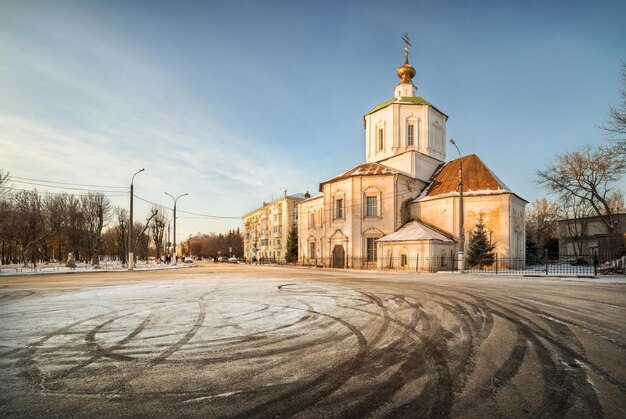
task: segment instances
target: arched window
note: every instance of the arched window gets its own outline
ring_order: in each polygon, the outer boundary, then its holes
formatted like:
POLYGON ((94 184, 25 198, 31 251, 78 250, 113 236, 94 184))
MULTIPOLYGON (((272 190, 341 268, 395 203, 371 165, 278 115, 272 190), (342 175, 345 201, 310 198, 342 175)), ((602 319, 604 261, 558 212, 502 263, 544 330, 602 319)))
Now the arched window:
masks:
POLYGON ((363 216, 367 218, 368 217, 381 217, 382 212, 381 203, 381 191, 374 187, 368 187, 363 193, 363 216))
POLYGON ((447 255, 445 250, 442 250, 440 254, 440 259, 441 261, 440 266, 443 268, 448 266, 447 259, 447 255))
POLYGON ((337 191, 333 197, 333 201, 332 216, 333 220, 340 220, 345 219, 345 202, 344 198, 345 194, 341 191, 337 191))
POLYGON ((405 146, 408 147, 416 145, 416 141, 417 125, 418 120, 414 116, 410 116, 406 118, 405 129, 405 146))
POLYGON ((385 146, 385 123, 386 122, 382 121, 376 125, 376 151, 380 151, 384 150, 385 146))

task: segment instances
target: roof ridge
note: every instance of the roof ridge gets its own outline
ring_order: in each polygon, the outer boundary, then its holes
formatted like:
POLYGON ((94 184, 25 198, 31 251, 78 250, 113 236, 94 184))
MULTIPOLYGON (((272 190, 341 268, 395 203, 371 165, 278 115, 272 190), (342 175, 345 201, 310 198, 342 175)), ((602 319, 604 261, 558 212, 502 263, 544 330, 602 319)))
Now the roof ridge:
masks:
POLYGON ((377 240, 380 242, 396 242, 409 241, 432 240, 438 240, 448 242, 452 242, 453 240, 449 234, 442 232, 418 219, 414 219, 406 223, 401 227, 393 232, 386 235, 377 240))
POLYGON ((444 164, 434 172, 428 184, 415 200, 416 201, 430 198, 453 195, 458 192, 459 181, 458 168, 461 164, 463 168, 463 190, 464 194, 472 194, 490 192, 512 193, 503 181, 482 161, 478 155, 474 153, 451 160, 444 164))
POLYGON ((383 165, 379 163, 373 162, 366 162, 357 165, 336 176, 335 176, 320 183, 320 190, 321 192, 322 185, 337 180, 354 176, 366 176, 387 175, 404 174, 399 171, 388 166, 383 165), (371 169, 360 171, 358 170, 367 166, 375 166, 371 169))
POLYGON ((429 228, 430 228, 451 239, 453 239, 453 235, 451 233, 447 232, 444 231, 430 223, 429 223, 418 217, 414 220, 424 225, 429 228))

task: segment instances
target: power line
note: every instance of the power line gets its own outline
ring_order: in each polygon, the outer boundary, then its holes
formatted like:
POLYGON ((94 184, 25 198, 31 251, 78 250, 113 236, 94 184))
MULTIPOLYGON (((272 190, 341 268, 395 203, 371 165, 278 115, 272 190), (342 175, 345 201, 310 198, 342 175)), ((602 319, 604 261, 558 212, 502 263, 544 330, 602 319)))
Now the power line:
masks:
MULTIPOLYGON (((117 186, 95 185, 85 184, 73 183, 61 182, 39 179, 23 177, 15 176, 9 176, 10 179, 18 179, 19 183, 19 179, 29 181, 56 184, 73 186, 92 187, 101 188, 124 189, 128 189, 128 186, 117 186)), ((28 183, 26 182, 20 182, 23 183, 28 183)))
MULTIPOLYGON (((89 192, 112 193, 120 193, 123 191, 116 190, 118 191, 112 190, 102 190, 90 189, 80 188, 65 186, 59 186, 33 182, 23 181, 13 181, 17 183, 23 184, 53 188, 69 190, 84 191, 89 192)), ((9 178, 12 180, 14 178, 9 178)))
POLYGON ((236 219, 241 220, 242 217, 230 216, 221 216, 204 214, 191 212, 186 211, 178 209, 177 211, 183 213, 207 218, 218 219, 236 219))
POLYGON ((133 194, 134 198, 136 198, 146 203, 148 203, 157 207, 161 207, 159 208, 164 209, 170 210, 170 208, 165 206, 146 199, 139 196, 135 194, 133 194))
MULTIPOLYGON (((33 192, 50 195, 63 195, 67 193, 61 192, 54 192, 42 191, 35 189, 27 189, 17 188, 6 186, 5 189, 27 192, 33 192)), ((128 195, 126 194, 112 194, 102 193, 108 197, 124 197, 128 195)), ((76 194, 79 196, 83 196, 86 194, 76 194)), ((109 193, 113 193, 113 191, 108 191, 109 193)), ((69 194, 72 195, 74 194, 69 194)))
MULTIPOLYGON (((191 212, 178 209, 177 208, 177 212, 183 213, 209 219, 234 219, 241 220, 241 217, 226 216, 222 216, 205 214, 191 212)), ((159 207, 164 208, 169 210, 170 208, 143 198, 135 194, 134 197, 142 201, 159 207)))

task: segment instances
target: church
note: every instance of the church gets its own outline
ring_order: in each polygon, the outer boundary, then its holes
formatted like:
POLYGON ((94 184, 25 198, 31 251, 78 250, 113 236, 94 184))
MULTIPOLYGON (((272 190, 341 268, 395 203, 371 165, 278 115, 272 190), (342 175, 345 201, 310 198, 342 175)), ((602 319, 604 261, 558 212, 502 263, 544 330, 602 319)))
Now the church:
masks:
POLYGON ((416 71, 409 62, 408 39, 405 35, 405 62, 396 70, 400 81, 394 90, 394 97, 372 108, 363 118, 365 133, 365 162, 321 183, 318 195, 298 203, 299 260, 301 264, 340 268, 377 269, 404 269, 433 271, 455 269, 463 264, 463 250, 480 217, 484 221, 496 253, 504 257, 523 260, 525 252, 525 206, 527 202, 511 191, 476 155, 463 156, 446 163, 446 124, 449 116, 417 94, 417 89, 413 82, 416 71), (459 189, 462 183, 462 197, 459 189))

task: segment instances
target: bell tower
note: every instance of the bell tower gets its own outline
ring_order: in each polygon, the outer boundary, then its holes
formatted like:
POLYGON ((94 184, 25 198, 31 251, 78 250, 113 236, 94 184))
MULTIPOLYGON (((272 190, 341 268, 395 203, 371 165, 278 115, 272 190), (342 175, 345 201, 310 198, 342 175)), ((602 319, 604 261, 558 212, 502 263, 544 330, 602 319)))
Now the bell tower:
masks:
POLYGON ((441 163, 445 161, 446 153, 446 126, 447 116, 423 98, 417 95, 417 88, 412 81, 416 74, 416 70, 409 62, 409 48, 411 44, 406 32, 402 37, 405 55, 404 63, 396 70, 400 81, 394 89, 394 97, 374 107, 364 118, 366 150, 366 161, 379 163, 406 173, 412 177, 427 181, 441 163))

